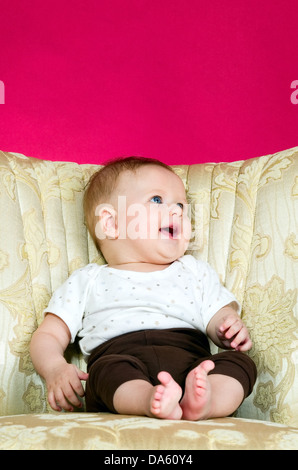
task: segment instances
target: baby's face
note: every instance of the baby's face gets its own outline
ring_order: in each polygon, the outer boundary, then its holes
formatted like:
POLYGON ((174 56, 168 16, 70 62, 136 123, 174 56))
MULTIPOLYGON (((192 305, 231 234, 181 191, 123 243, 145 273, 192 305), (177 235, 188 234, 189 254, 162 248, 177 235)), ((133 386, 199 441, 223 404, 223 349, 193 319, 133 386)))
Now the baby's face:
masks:
POLYGON ((112 199, 112 203, 118 215, 118 221, 119 239, 127 241, 127 248, 134 250, 134 254, 146 262, 166 262, 171 262, 183 255, 187 248, 191 233, 191 226, 188 214, 188 206, 183 182, 177 175, 166 169, 155 165, 146 165, 135 172, 127 171, 121 175, 112 199))

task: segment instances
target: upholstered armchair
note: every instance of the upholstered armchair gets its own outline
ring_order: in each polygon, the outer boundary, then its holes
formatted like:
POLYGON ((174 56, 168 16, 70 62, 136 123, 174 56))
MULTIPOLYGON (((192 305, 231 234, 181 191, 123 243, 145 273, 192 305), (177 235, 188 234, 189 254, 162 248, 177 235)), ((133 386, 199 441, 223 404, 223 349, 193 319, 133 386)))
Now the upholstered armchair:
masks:
MULTIPOLYGON (((298 309, 297 305, 298 275, 298 147, 275 154, 233 163, 186 165, 173 167, 184 181, 192 210, 193 230, 191 253, 196 257, 207 261, 216 269, 222 281, 237 297, 242 306, 242 316, 250 331, 254 346, 249 353, 258 368, 258 377, 253 393, 243 403, 233 417, 196 422, 161 420, 153 418, 78 411, 71 413, 58 413, 51 411, 47 403, 45 384, 33 368, 29 352, 30 337, 42 320, 42 313, 55 289, 76 269, 90 262, 105 263, 88 235, 84 221, 82 202, 85 186, 90 176, 98 167, 94 165, 33 159, 19 154, 0 152, 0 396, 0 449, 104 449, 108 451, 119 449, 189 449, 298 449, 298 309)), ((84 369, 86 365, 75 344, 67 349, 67 359, 84 369)))

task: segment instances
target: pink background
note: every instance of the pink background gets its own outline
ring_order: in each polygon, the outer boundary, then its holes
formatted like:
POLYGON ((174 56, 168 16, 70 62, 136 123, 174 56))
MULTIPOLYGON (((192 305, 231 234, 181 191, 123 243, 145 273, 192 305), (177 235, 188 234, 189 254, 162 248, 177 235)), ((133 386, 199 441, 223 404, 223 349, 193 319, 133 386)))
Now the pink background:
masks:
POLYGON ((291 102, 291 83, 298 78, 298 0, 21 0, 0 0, 0 79, 5 84, 5 104, 0 105, 0 149, 18 152, 41 158, 99 163, 116 156, 133 154, 159 158, 168 163, 190 163, 204 161, 229 161, 249 158, 278 151, 298 145, 298 106, 291 102))

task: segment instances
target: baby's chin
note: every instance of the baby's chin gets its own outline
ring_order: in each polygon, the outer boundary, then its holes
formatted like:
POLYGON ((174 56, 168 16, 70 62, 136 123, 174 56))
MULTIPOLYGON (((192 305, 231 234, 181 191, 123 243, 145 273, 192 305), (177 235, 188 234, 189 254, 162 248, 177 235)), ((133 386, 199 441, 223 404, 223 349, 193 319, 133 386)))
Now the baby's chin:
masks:
POLYGON ((184 250, 184 247, 179 249, 176 246, 176 249, 171 248, 166 242, 158 251, 157 249, 153 255, 148 257, 151 259, 150 263, 159 264, 170 264, 180 258, 184 255, 187 248, 188 244, 186 246, 184 250))

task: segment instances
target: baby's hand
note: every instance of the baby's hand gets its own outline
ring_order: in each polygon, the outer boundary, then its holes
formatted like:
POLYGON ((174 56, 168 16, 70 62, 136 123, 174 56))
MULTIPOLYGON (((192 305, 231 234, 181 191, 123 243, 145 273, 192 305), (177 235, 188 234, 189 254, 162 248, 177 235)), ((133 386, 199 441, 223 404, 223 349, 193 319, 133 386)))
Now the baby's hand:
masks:
POLYGON ((231 348, 240 351, 246 351, 250 350, 252 346, 252 342, 249 335, 248 331, 246 327, 239 316, 235 314, 228 314, 223 320, 218 329, 217 334, 218 338, 226 349, 231 348))
POLYGON ((81 407, 81 402, 79 398, 84 396, 84 391, 81 380, 87 380, 88 374, 78 369, 75 365, 64 362, 62 362, 52 369, 50 374, 46 377, 46 381, 48 392, 48 401, 51 407, 56 411, 62 411, 62 409, 69 411, 73 411, 73 406, 81 407))

